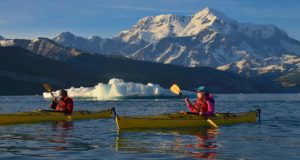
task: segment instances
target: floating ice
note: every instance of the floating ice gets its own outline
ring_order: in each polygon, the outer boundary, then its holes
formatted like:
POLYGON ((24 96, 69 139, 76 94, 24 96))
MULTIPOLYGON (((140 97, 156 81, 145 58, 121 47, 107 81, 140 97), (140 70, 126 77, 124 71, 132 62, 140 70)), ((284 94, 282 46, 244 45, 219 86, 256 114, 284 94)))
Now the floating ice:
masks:
MULTIPOLYGON (((114 79, 110 79, 108 84, 100 83, 98 84, 94 87, 83 87, 77 88, 71 87, 70 89, 66 89, 70 97, 91 98, 91 99, 104 100, 120 99, 124 98, 137 97, 156 97, 154 98, 161 97, 165 97, 176 96, 169 89, 165 89, 161 87, 161 86, 157 84, 149 83, 146 85, 141 83, 125 82, 123 81, 125 80, 120 79, 112 78, 114 79)), ((51 98, 51 94, 47 92, 43 93, 44 98, 51 98)), ((55 94, 53 95, 58 96, 59 94, 59 90, 52 93, 55 94)), ((185 94, 193 94, 192 92, 184 91, 185 94)))

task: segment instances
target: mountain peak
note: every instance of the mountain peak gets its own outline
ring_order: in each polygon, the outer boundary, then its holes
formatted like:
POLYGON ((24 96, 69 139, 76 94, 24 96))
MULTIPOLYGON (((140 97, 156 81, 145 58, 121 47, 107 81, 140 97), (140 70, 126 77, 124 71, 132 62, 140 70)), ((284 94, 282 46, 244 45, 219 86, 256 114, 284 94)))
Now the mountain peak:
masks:
POLYGON ((234 22, 234 20, 233 20, 228 17, 223 13, 213 8, 212 8, 207 7, 202 10, 201 10, 193 15, 193 19, 203 19, 205 18, 211 20, 215 20, 217 19, 230 22, 234 22))
POLYGON ((76 37, 74 34, 68 31, 64 31, 66 32, 63 32, 57 35, 56 37, 63 37, 68 38, 72 38, 76 37))
POLYGON ((194 14, 195 15, 201 15, 199 14, 203 15, 207 15, 211 14, 217 16, 225 16, 223 13, 213 8, 205 7, 207 8, 205 8, 194 14))
POLYGON ((72 40, 72 41, 77 39, 78 37, 72 33, 68 31, 64 31, 66 32, 63 32, 54 37, 52 40, 59 43, 62 42, 66 41, 67 40, 72 40))
POLYGON ((148 42, 159 40, 166 37, 181 37, 196 36, 204 30, 208 28, 212 28, 218 32, 224 32, 219 30, 219 25, 223 26, 227 25, 227 30, 230 30, 228 24, 233 23, 237 23, 237 22, 229 18, 221 12, 215 9, 206 7, 202 10, 190 16, 183 16, 172 14, 161 15, 153 16, 148 16, 141 19, 131 29, 126 31, 120 32, 119 38, 126 42, 130 42, 134 43, 139 41, 143 39, 148 42), (218 27, 212 27, 216 25, 218 27))
POLYGON ((59 34, 52 39, 53 40, 57 42, 62 42, 68 40, 74 40, 72 41, 81 40, 90 40, 94 41, 101 40, 103 39, 99 36, 96 36, 94 35, 90 37, 86 38, 79 36, 76 35, 68 31, 64 31, 66 32, 63 32, 59 34))

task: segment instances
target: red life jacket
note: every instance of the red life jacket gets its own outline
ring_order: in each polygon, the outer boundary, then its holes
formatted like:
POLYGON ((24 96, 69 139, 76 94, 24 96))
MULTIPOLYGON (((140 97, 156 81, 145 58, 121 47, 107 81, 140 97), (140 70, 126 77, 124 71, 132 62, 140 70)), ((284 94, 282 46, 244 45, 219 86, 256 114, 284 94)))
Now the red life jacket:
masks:
POLYGON ((194 106, 197 108, 199 108, 197 109, 201 112, 207 112, 208 108, 208 106, 206 102, 207 101, 203 101, 199 99, 196 100, 198 101, 196 101, 194 106))
POLYGON ((57 111, 61 111, 71 114, 73 111, 73 102, 72 98, 68 97, 63 98, 65 99, 61 98, 58 102, 53 102, 51 106, 55 106, 55 110, 57 111))

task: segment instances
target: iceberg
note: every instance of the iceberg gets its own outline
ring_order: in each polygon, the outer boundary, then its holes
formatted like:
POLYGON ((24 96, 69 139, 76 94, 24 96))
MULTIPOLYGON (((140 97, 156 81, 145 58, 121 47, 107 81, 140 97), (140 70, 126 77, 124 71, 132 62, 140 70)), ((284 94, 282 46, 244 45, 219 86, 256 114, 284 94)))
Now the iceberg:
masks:
MULTIPOLYGON (((110 79, 108 84, 100 83, 93 87, 82 87, 76 88, 72 87, 68 89, 65 90, 68 92, 69 97, 84 98, 100 100, 112 100, 130 98, 134 98, 138 97, 143 98, 147 98, 151 97, 153 98, 170 97, 174 97, 178 96, 174 94, 168 89, 162 88, 159 84, 147 83, 146 85, 141 83, 125 82, 123 81, 125 80, 120 79, 112 78, 114 79, 110 79)), ((43 95, 44 98, 51 98, 51 94, 47 92, 44 92, 43 95)), ((54 96, 58 96, 59 94, 59 90, 52 92, 54 96)), ((195 93, 187 91, 182 91, 187 95, 191 95, 195 93)))

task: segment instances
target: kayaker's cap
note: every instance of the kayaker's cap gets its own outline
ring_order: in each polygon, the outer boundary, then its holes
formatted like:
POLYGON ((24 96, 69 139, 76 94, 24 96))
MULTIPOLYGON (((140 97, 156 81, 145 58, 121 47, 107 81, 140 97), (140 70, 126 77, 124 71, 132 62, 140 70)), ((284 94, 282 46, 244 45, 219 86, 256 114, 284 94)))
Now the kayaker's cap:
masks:
POLYGON ((196 92, 203 92, 207 93, 208 91, 208 89, 204 86, 199 86, 196 90, 196 92))

